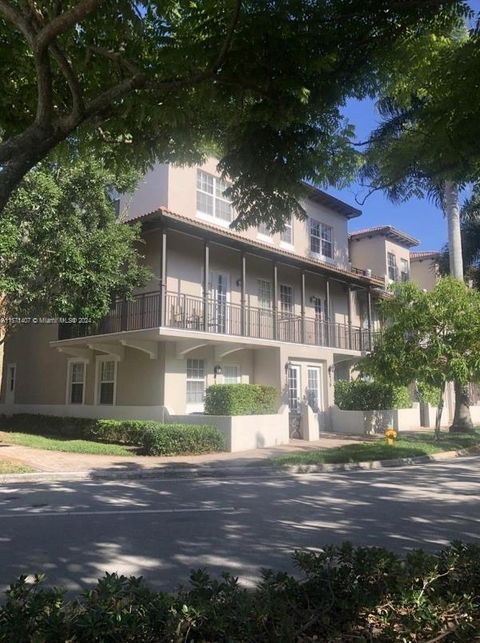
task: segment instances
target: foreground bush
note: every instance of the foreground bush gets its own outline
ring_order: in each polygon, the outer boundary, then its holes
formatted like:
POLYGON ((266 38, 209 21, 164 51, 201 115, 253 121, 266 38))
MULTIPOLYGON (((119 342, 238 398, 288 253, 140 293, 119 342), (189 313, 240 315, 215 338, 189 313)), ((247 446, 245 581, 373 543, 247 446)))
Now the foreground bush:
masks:
POLYGON ((192 573, 190 587, 173 594, 152 592, 141 579, 107 575, 91 590, 70 602, 59 589, 44 589, 40 577, 30 586, 22 576, 6 593, 6 601, 0 609, 0 642, 109 642, 126 641, 174 643, 187 642, 285 643, 296 642, 348 643, 385 642, 472 642, 480 630, 480 547, 455 543, 437 554, 429 555, 419 550, 410 554, 404 559, 382 548, 354 548, 346 543, 339 547, 327 547, 320 553, 297 552, 294 557, 301 572, 299 579, 282 572, 265 571, 261 582, 252 590, 243 589, 227 574, 218 582, 201 571, 192 573))
POLYGON ((144 454, 149 455, 161 455, 165 456, 176 455, 198 454, 215 452, 224 450, 224 441, 222 436, 217 429, 206 425, 175 425, 165 425, 149 426, 144 432, 142 438, 142 445, 144 454))
POLYGON ((224 448, 222 436, 217 429, 203 425, 199 426, 187 424, 164 424, 154 421, 97 419, 62 417, 28 414, 17 414, 10 417, 0 415, 0 429, 27 433, 37 435, 57 437, 68 439, 78 439, 111 444, 122 444, 141 448, 143 455, 174 455, 197 454, 219 451, 224 448))
POLYGON ((234 384, 224 385, 213 385, 207 388, 205 400, 205 414, 210 415, 228 415, 232 416, 241 415, 249 415, 272 414, 277 413, 277 392, 275 387, 262 385, 250 384, 234 384))
POLYGON ((392 385, 362 380, 356 380, 350 381, 340 380, 335 383, 334 396, 335 403, 341 410, 361 410, 365 411, 374 410, 385 410, 403 408, 410 408, 412 405, 407 387, 396 387, 392 385))

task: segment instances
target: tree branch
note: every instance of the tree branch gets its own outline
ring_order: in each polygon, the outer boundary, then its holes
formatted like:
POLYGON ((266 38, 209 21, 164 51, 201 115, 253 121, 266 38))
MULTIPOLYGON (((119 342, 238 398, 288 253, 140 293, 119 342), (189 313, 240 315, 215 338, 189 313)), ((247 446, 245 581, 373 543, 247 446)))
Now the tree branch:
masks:
POLYGON ((55 38, 69 29, 82 20, 89 14, 95 11, 103 0, 82 0, 71 9, 57 16, 42 28, 38 34, 36 40, 36 46, 39 51, 46 49, 55 38))
POLYGON ((83 98, 83 90, 73 69, 69 61, 66 56, 56 43, 53 43, 50 47, 53 56, 57 62, 63 75, 67 82, 72 98, 72 116, 75 117, 83 114, 85 108, 83 98))
POLYGON ((24 36, 30 45, 33 46, 35 35, 35 31, 26 17, 14 8, 7 2, 0 0, 0 13, 5 19, 16 27, 24 36))

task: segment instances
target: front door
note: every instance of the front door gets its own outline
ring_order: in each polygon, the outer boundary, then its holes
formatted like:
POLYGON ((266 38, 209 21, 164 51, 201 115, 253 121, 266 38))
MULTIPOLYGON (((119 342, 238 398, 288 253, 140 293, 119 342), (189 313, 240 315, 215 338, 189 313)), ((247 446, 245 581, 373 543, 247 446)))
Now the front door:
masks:
POLYGON ((307 370, 308 375, 307 392, 307 399, 308 403, 314 412, 317 414, 319 423, 319 431, 324 427, 324 409, 322 391, 322 368, 319 366, 309 366, 307 370))
POLYGON ((6 382, 6 389, 5 404, 14 404, 15 400, 15 394, 16 372, 16 364, 8 364, 6 373, 7 377, 6 382))
POLYGON ((226 273, 212 272, 210 276, 210 303, 209 326, 208 330, 211 332, 223 333, 227 333, 228 313, 227 304, 229 293, 229 277, 226 273))
POLYGON ((300 404, 301 398, 300 365, 289 365, 288 370, 288 394, 289 414, 290 436, 292 438, 301 438, 301 409, 300 404))

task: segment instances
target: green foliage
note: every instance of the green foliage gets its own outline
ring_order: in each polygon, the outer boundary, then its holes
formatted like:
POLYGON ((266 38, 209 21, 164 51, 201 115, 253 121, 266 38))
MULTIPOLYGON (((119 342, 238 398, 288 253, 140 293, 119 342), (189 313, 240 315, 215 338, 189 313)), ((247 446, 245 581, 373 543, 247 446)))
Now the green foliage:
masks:
POLYGON ((225 448, 223 437, 217 429, 207 425, 177 424, 167 425, 147 426, 143 432, 141 440, 143 452, 146 455, 168 456, 177 455, 200 454, 221 451, 225 448))
POLYGON ((144 455, 176 455, 202 453, 222 450, 224 448, 223 439, 217 429, 203 425, 179 424, 165 424, 153 421, 133 420, 119 420, 61 417, 27 414, 17 414, 10 416, 0 416, 0 430, 13 431, 45 436, 53 436, 71 440, 86 440, 107 444, 120 444, 139 447, 144 455))
MULTIPOLYGON (((3 17, 0 47, 0 131, 13 163, 25 157, 33 164, 58 140, 67 139, 57 156, 69 156, 85 149, 115 165, 149 167, 154 160, 196 163, 207 150, 219 151, 221 167, 232 179, 231 195, 242 227, 264 220, 273 230, 295 212, 302 213, 297 200, 304 194, 303 179, 329 185, 348 179, 357 166, 357 156, 350 145, 354 129, 343 120, 341 109, 348 97, 360 98, 374 94, 385 58, 396 42, 408 37, 444 32, 464 9, 461 3, 390 3, 379 12, 378 0, 368 0, 352 5, 351 0, 273 2, 266 0, 239 3, 239 19, 234 23, 236 1, 172 2, 118 0, 114 4, 100 2, 88 16, 58 36, 63 54, 72 68, 86 107, 75 112, 69 73, 56 61, 52 46, 46 49, 49 71, 38 84, 33 52, 16 24, 3 17), (31 126, 38 102, 37 83, 42 91, 42 105, 46 102, 50 73, 52 104, 45 129, 36 132, 35 147, 26 140, 18 152, 7 147, 31 126), (45 139, 53 130, 52 143, 45 139), (226 37, 234 26, 231 41, 226 37)), ((57 2, 45 0, 34 18, 44 25, 57 15, 57 2)), ((30 5, 16 1, 13 7, 30 21, 30 5)), ((61 4, 61 11, 67 12, 75 3, 71 0, 61 4)))
POLYGON ((420 401, 427 403, 433 406, 437 407, 440 401, 441 391, 439 388, 422 382, 418 382, 417 385, 418 396, 420 401))
POLYGON ((205 399, 205 414, 210 415, 247 415, 270 414, 276 413, 278 396, 275 388, 271 386, 258 385, 252 384, 235 384, 227 385, 224 384, 220 385, 213 385, 207 388, 205 399))
POLYGON ((393 287, 393 296, 381 302, 381 313, 386 322, 382 337, 371 354, 367 355, 359 364, 360 370, 378 381, 399 385, 408 385, 415 380, 439 389, 444 382, 457 381, 465 385, 472 381, 478 381, 480 374, 480 293, 454 278, 442 278, 431 292, 424 292, 411 283, 397 284, 393 287))
POLYGON ((384 123, 372 134, 366 156, 365 176, 373 188, 384 189, 393 200, 404 201, 412 197, 434 196, 442 204, 440 194, 446 180, 463 186, 469 182, 477 182, 480 174, 480 153, 475 141, 480 137, 480 125, 476 113, 480 95, 480 86, 477 81, 480 62, 480 30, 469 32, 460 24, 450 32, 441 36, 431 33, 405 39, 393 46, 384 68, 385 74, 378 105, 384 123))
POLYGON ((0 292, 5 296, 0 313, 8 317, 84 317, 96 320, 108 313, 113 297, 128 297, 135 287, 145 283, 150 273, 141 264, 139 226, 119 225, 109 192, 113 186, 126 190, 132 189, 138 176, 130 170, 118 176, 106 169, 101 162, 89 158, 59 165, 45 162, 28 174, 2 214, 0 229, 0 292))
POLYGON ((225 641, 267 643, 303 641, 376 641, 384 643, 414 640, 418 643, 442 639, 447 631, 449 642, 468 643, 474 640, 480 621, 480 549, 478 545, 455 542, 437 553, 430 554, 418 549, 403 557, 384 548, 355 547, 346 542, 339 546, 326 546, 319 552, 296 551, 293 557, 298 568, 295 577, 281 571, 265 570, 261 581, 252 589, 241 588, 236 579, 226 574, 216 581, 203 571, 192 572, 189 585, 174 593, 154 592, 139 578, 106 574, 93 589, 70 601, 62 590, 43 588, 44 576, 35 576, 33 583, 27 583, 25 575, 10 586, 0 610, 0 641, 31 643, 38 641, 168 641, 172 643, 192 643, 196 641, 225 641))
POLYGON ((335 383, 334 396, 335 403, 341 410, 384 410, 402 408, 410 408, 412 404, 409 393, 407 388, 403 386, 394 386, 388 383, 374 382, 359 379, 351 381, 340 380, 335 383))

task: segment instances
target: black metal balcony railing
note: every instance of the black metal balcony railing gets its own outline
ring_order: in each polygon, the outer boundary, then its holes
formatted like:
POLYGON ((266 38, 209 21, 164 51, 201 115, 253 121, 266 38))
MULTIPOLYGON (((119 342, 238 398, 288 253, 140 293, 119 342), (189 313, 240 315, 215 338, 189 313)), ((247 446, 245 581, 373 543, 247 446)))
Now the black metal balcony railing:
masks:
POLYGON ((126 331, 156 328, 162 326, 187 330, 282 341, 368 352, 371 348, 370 341, 371 336, 368 330, 353 326, 325 321, 321 319, 300 316, 285 312, 275 312, 270 310, 230 303, 221 297, 208 300, 206 311, 204 298, 167 292, 163 299, 159 292, 138 295, 128 301, 119 301, 114 304, 108 316, 96 324, 64 324, 59 326, 59 340, 126 331))

